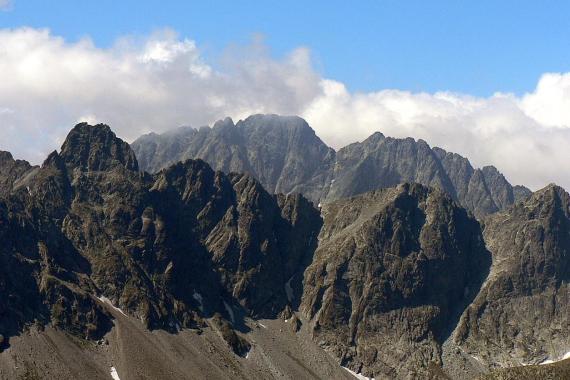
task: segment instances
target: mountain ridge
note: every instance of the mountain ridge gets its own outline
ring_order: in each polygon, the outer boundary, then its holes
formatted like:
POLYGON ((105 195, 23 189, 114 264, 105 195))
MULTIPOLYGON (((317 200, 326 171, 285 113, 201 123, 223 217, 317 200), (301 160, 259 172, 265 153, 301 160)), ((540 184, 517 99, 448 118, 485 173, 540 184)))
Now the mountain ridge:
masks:
MULTIPOLYGON (((192 357, 216 356, 220 362, 210 363, 219 378, 299 377, 342 378, 351 374, 340 367, 374 378, 473 378, 502 367, 559 359, 570 344, 566 335, 570 265, 570 194, 554 184, 507 208, 478 220, 445 190, 416 183, 404 183, 324 203, 319 210, 301 194, 271 194, 250 174, 217 172, 200 158, 178 162, 154 174, 139 171, 135 153, 106 126, 79 124, 71 131, 60 152, 52 152, 40 167, 32 167, 3 154, 5 164, 0 166, 0 181, 7 189, 0 192, 0 290, 6 297, 0 297, 0 377, 28 376, 21 369, 38 370, 27 358, 69 379, 72 365, 59 361, 56 368, 27 341, 45 346, 45 339, 56 339, 58 349, 69 351, 69 343, 78 341, 88 351, 120 363, 121 377, 130 378, 125 367, 144 377, 144 371, 168 378, 189 370, 168 360, 174 371, 169 374, 151 355, 170 355, 145 346, 147 359, 133 362, 124 353, 139 357, 129 339, 163 347, 202 347, 192 357), (513 327, 509 315, 517 315, 517 325, 513 327), (311 353, 307 358, 294 355, 298 352, 311 353)), ((409 139, 405 143, 376 134, 369 143, 351 146, 368 157, 433 156, 428 144, 409 139)), ((437 173, 443 166, 428 160, 422 173, 437 173)), ((82 354, 77 368, 101 368, 82 354)), ((481 169, 476 176, 497 179, 492 171, 481 169)), ((465 161, 452 156, 447 165, 465 166, 465 161)), ((415 173, 415 161, 398 169, 415 173)), ((207 373, 199 364, 189 378, 207 373)), ((362 155, 345 155, 361 164, 362 155)), ((235 133, 228 119, 225 127, 235 133)))
POLYGON ((316 204, 328 202, 379 188, 394 186, 403 182, 415 182, 443 189, 479 218, 507 208, 518 200, 526 199, 532 192, 523 186, 513 187, 495 167, 491 166, 475 169, 466 158, 437 147, 432 148, 424 141, 410 138, 395 139, 376 132, 363 141, 350 144, 336 151, 322 142, 306 122, 299 117, 270 115, 253 115, 235 124, 228 118, 217 122, 211 127, 203 127, 193 130, 188 127, 170 131, 162 135, 152 134, 142 136, 133 142, 133 149, 141 162, 141 169, 152 172, 179 160, 190 158, 201 158, 217 169, 226 172, 248 172, 258 179, 270 192, 280 193, 300 192, 316 204))

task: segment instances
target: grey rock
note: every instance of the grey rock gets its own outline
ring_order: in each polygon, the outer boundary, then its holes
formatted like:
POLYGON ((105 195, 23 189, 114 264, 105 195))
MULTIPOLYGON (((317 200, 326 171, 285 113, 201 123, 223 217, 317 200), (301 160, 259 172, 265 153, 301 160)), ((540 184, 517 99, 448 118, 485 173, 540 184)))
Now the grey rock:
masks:
POLYGON ((274 115, 254 115, 236 124, 229 118, 216 122, 212 128, 204 127, 197 130, 186 127, 161 135, 152 134, 143 136, 134 142, 132 146, 141 164, 142 169, 151 172, 164 168, 178 161, 200 158, 209 163, 214 169, 227 172, 249 173, 259 180, 267 190, 273 193, 301 193, 313 200, 319 199, 327 178, 328 169, 333 163, 334 151, 323 143, 305 121, 297 117, 282 117, 274 115))
POLYGON ((461 314, 476 294, 490 264, 490 255, 485 249, 478 222, 442 192, 416 184, 405 184, 392 188, 370 192, 360 196, 323 205, 324 224, 319 237, 319 244, 312 263, 305 272, 304 292, 301 310, 310 321, 315 340, 340 360, 341 364, 369 377, 388 378, 428 377, 432 367, 440 367, 441 345, 461 314))
MULTIPOLYGON (((108 126, 79 124, 70 132, 59 153, 53 151, 29 181, 29 189, 23 192, 13 188, 0 203, 0 292, 9 296, 0 298, 0 332, 9 339, 35 320, 44 325, 49 324, 84 338, 100 339, 112 326, 112 317, 97 297, 104 296, 127 314, 141 320, 147 328, 158 328, 174 331, 178 326, 200 328, 215 312, 232 319, 225 304, 239 305, 242 314, 275 317, 289 302, 285 290, 286 281, 296 276, 300 280, 305 266, 311 261, 321 223, 319 212, 301 195, 271 195, 255 179, 243 174, 226 175, 212 170, 205 162, 192 160, 177 164, 152 176, 139 172, 135 156, 129 145, 117 138, 108 126)), ((245 345, 237 336, 226 331, 223 335, 239 346, 239 355, 245 345)))
POLYGON ((176 162, 191 158, 203 159, 216 169, 226 172, 250 173, 269 191, 275 193, 301 193, 316 204, 356 195, 380 188, 391 187, 404 182, 414 182, 442 189, 479 218, 509 207, 517 199, 522 199, 528 195, 528 189, 521 187, 517 188, 517 193, 500 172, 493 167, 474 169, 466 158, 439 148, 431 148, 423 140, 387 138, 380 133, 375 133, 364 141, 348 145, 336 152, 323 143, 305 121, 297 117, 286 117, 274 115, 255 115, 235 124, 229 118, 216 122, 212 128, 204 127, 197 129, 185 127, 160 135, 154 133, 140 137, 132 145, 143 170, 155 172, 176 162))
POLYGON ((517 185, 513 187, 513 193, 515 201, 516 202, 524 201, 529 198, 532 194, 532 191, 524 186, 518 185, 517 185))
POLYGON ((570 278, 570 197, 561 187, 551 185, 531 195, 528 200, 518 203, 509 210, 487 217, 484 222, 484 236, 488 249, 493 253, 493 265, 484 287, 462 317, 455 334, 455 341, 464 351, 477 356, 491 367, 517 366, 523 364, 536 364, 548 358, 555 359, 565 354, 570 346, 570 338, 567 333, 570 327, 569 313, 570 303, 568 282, 570 278))

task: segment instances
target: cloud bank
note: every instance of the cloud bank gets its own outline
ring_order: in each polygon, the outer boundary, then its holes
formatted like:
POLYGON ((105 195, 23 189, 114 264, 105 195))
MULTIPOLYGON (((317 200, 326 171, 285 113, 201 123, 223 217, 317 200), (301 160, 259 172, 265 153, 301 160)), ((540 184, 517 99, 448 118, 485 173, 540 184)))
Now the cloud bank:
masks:
POLYGON ((497 93, 486 98, 446 92, 431 93, 414 93, 392 89, 368 93, 352 93, 341 83, 321 76, 314 68, 308 48, 299 48, 278 59, 272 58, 262 43, 231 49, 220 62, 206 62, 195 42, 178 36, 173 31, 163 30, 143 39, 131 37, 121 38, 112 48, 100 49, 88 39, 70 43, 46 30, 23 28, 0 32, 0 149, 12 151, 15 156, 39 163, 50 150, 58 148, 70 128, 78 121, 105 122, 128 142, 149 131, 161 132, 182 125, 202 126, 227 116, 239 119, 253 113, 297 114, 305 118, 325 142, 336 148, 361 140, 377 130, 389 136, 423 138, 428 144, 466 155, 476 167, 493 163, 513 182, 537 188, 554 181, 570 190, 570 74, 546 73, 540 78, 534 91, 519 97, 512 94, 497 93))

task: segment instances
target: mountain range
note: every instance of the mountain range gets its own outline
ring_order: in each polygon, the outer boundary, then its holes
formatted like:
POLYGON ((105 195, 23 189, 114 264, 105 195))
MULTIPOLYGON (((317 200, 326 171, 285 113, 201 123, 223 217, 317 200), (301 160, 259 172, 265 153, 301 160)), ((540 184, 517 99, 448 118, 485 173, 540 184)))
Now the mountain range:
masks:
POLYGON ((530 190, 523 186, 512 186, 494 166, 488 166, 475 170, 466 158, 439 148, 432 148, 423 140, 389 138, 377 132, 362 142, 354 143, 336 151, 324 144, 302 118, 271 115, 254 115, 235 123, 229 118, 217 122, 211 127, 194 128, 184 127, 160 135, 152 133, 138 138, 132 145, 142 170, 155 172, 176 162, 188 159, 202 159, 215 169, 227 172, 240 172, 252 174, 269 191, 275 193, 301 193, 315 204, 323 203, 364 193, 379 188, 392 187, 404 182, 414 182, 441 189, 477 216, 484 216, 506 208, 530 195, 530 190))
POLYGON ((40 167, 14 159, 10 153, 0 152, 0 321, 0 378, 5 379, 156 379, 242 379, 303 378, 330 379, 373 378, 378 379, 563 378, 570 368, 569 358, 570 194, 554 184, 532 193, 522 186, 512 186, 493 166, 475 170, 467 159, 412 139, 391 139, 379 134, 336 151, 326 146, 301 118, 257 114, 235 124, 229 118, 200 129, 183 128, 161 135, 145 135, 129 146, 105 125, 78 124, 71 130, 59 152, 52 152, 40 167))

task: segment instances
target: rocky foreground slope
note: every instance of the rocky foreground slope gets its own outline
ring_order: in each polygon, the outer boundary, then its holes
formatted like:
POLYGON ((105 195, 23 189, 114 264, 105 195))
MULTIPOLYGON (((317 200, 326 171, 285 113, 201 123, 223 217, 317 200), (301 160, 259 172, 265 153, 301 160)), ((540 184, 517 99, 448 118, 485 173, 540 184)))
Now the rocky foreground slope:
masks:
MULTIPOLYGON (((240 378, 302 378, 333 379, 351 378, 351 372, 378 379, 503 377, 512 372, 488 373, 496 369, 561 359, 570 349, 568 329, 568 290, 570 235, 570 196, 560 187, 550 186, 514 206, 479 221, 443 191, 418 184, 403 184, 325 203, 320 211, 301 195, 272 195, 249 175, 220 173, 199 159, 176 163, 153 174, 140 172, 134 152, 106 126, 79 124, 70 132, 59 153, 54 151, 39 168, 3 154, 0 163, 0 324, 0 378, 110 378, 113 369, 121 379, 240 378)), ((525 373, 561 373, 561 363, 549 366, 525 367, 525 373)))
POLYGON ((159 135, 153 133, 141 137, 132 144, 143 170, 155 172, 176 162, 191 158, 203 159, 214 168, 226 172, 247 172, 259 180, 268 191, 275 193, 300 192, 316 204, 328 202, 381 188, 391 187, 404 182, 414 182, 442 189, 463 206, 479 217, 507 208, 517 200, 525 199, 531 192, 523 186, 513 187, 495 167, 489 166, 479 169, 473 168, 467 159, 439 148, 432 148, 423 140, 389 138, 377 132, 364 141, 348 145, 336 152, 321 141, 307 123, 301 118, 272 115, 253 115, 235 124, 230 118, 215 123, 212 128, 204 127, 197 129, 186 127, 159 135))

